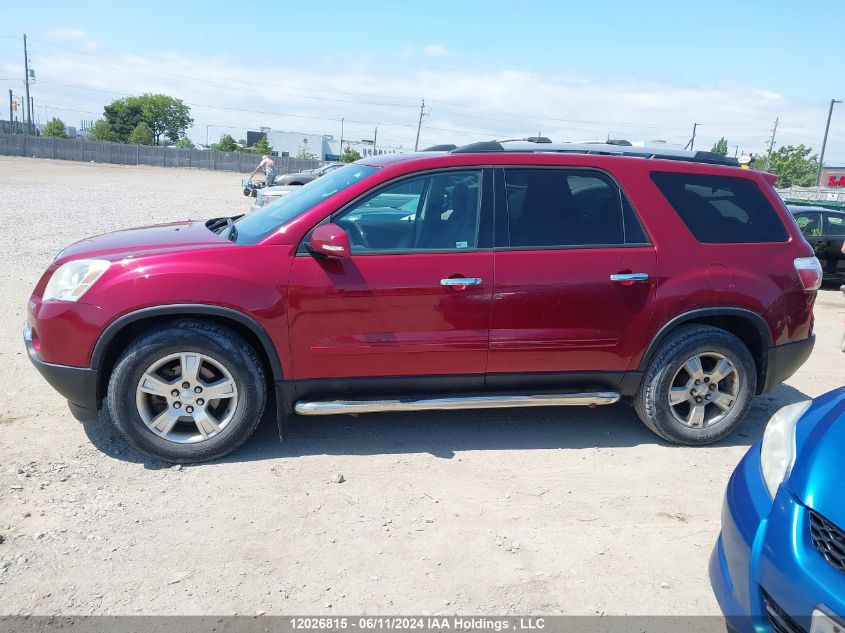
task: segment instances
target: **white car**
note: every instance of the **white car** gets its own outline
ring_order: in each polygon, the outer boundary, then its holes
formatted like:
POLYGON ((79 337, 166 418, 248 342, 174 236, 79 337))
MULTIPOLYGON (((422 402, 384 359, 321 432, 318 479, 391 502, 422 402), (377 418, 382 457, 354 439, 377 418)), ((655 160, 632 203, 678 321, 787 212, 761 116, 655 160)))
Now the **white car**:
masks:
POLYGON ((285 186, 278 186, 266 187, 258 190, 256 198, 250 208, 251 213, 262 207, 277 200, 281 197, 286 195, 302 187, 298 185, 287 185, 285 186))

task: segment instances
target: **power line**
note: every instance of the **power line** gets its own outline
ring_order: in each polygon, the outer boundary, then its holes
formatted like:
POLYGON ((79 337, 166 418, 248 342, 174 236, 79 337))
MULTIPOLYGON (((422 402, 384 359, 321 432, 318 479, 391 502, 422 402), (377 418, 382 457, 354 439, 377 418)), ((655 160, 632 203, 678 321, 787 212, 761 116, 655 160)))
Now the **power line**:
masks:
MULTIPOLYGON (((509 123, 519 123, 521 127, 526 127, 525 119, 529 118, 533 121, 548 121, 563 123, 604 126, 608 125, 648 129, 662 129, 686 126, 678 123, 642 123, 631 121, 601 121, 563 118, 538 115, 529 116, 500 110, 466 107, 445 102, 431 102, 445 104, 447 107, 439 107, 437 111, 462 115, 469 113, 487 113, 510 118, 497 120, 509 123)), ((73 62, 122 70, 128 65, 145 70, 159 78, 163 75, 172 77, 195 84, 228 89, 239 85, 254 92, 256 85, 240 83, 237 79, 221 76, 219 81, 197 78, 196 73, 185 74, 155 66, 123 59, 119 66, 74 60, 73 62)), ((417 108, 410 103, 388 103, 289 93, 281 93, 277 91, 264 91, 264 94, 288 96, 313 100, 390 107, 417 108)), ((334 90, 328 91, 294 86, 293 90, 303 92, 353 95, 395 100, 403 98, 390 95, 334 90)), ((31 40, 41 44, 95 58, 101 59, 89 51, 85 51, 38 40, 31 40)), ((755 125, 755 122, 721 122, 707 125, 755 125)), ((574 131, 589 131, 579 128, 562 128, 574 131)), ((276 85, 291 88, 290 84, 274 84, 270 88, 276 85)), ((60 59, 67 59, 63 57, 51 56, 60 59)), ((494 117, 485 116, 493 121, 494 117)))

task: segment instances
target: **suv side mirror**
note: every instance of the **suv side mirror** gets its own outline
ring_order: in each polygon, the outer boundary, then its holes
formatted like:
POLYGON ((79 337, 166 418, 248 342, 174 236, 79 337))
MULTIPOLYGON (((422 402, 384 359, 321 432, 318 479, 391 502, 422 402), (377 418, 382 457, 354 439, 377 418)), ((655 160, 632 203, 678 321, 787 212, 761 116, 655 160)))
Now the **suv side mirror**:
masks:
POLYGON ((318 226, 314 229, 306 245, 310 252, 319 255, 336 258, 349 257, 351 254, 351 248, 348 234, 339 226, 332 223, 318 226))

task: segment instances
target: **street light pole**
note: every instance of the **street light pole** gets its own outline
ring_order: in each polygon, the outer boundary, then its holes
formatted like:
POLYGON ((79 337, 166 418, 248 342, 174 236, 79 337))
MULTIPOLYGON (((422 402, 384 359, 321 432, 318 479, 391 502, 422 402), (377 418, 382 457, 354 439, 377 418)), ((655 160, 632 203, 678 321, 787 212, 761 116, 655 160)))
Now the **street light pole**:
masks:
POLYGON ((826 146, 833 109, 834 105, 841 102, 840 100, 832 99, 831 100, 824 135, 819 161, 819 163, 816 180, 816 187, 820 187, 821 176, 826 146))

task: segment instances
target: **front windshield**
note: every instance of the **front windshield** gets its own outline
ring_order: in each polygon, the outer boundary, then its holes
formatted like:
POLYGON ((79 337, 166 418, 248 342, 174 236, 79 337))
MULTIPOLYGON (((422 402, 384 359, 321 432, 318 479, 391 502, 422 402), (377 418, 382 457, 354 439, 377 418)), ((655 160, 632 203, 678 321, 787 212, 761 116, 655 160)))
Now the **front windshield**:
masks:
POLYGON ((288 194, 237 221, 237 243, 253 244, 258 242, 324 200, 344 190, 378 171, 377 167, 354 163, 329 172, 288 194))

